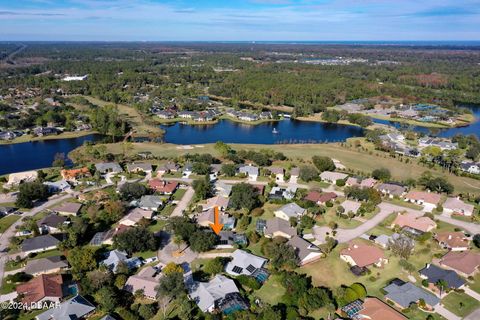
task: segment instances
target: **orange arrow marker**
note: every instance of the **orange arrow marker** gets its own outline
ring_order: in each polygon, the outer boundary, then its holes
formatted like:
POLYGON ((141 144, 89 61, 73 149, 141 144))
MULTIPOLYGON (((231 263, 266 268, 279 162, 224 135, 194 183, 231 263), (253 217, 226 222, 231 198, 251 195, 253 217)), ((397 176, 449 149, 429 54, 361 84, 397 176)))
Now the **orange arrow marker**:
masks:
POLYGON ((218 236, 223 227, 223 223, 222 225, 219 221, 219 210, 217 206, 215 207, 214 208, 214 224, 210 224, 210 226, 214 232, 215 232, 218 236))

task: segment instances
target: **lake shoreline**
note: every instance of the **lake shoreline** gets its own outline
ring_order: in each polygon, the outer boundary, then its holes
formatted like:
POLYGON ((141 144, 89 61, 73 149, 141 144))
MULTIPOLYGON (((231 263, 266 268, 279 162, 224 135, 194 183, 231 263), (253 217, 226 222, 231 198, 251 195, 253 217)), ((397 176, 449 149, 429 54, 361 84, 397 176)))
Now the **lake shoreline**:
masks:
POLYGON ((100 134, 96 131, 89 130, 89 131, 64 132, 57 135, 50 135, 46 136, 36 137, 29 135, 24 135, 11 140, 0 140, 0 146, 5 145, 11 145, 24 143, 37 142, 53 140, 59 140, 79 138, 91 135, 100 134))

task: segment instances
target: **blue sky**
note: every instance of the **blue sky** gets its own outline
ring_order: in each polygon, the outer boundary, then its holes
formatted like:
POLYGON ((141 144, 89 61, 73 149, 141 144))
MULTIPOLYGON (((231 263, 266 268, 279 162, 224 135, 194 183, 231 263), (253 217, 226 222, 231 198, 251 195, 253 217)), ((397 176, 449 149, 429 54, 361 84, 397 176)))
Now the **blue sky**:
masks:
POLYGON ((77 40, 114 41, 118 40, 153 41, 232 41, 289 40, 293 41, 328 40, 480 40, 480 0, 269 0, 197 0, 193 1, 179 0, 59 0, 0 0, 0 40, 77 40))

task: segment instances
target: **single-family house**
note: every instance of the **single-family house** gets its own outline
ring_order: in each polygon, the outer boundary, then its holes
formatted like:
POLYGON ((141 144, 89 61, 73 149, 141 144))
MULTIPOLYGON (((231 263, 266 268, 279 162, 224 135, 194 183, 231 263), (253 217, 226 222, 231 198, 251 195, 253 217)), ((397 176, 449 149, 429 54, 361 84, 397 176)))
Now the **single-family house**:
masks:
MULTIPOLYGON (((215 222, 214 219, 215 218, 214 213, 214 208, 211 208, 199 214, 196 218, 197 224, 204 227, 208 227, 215 222)), ((230 216, 223 211, 219 210, 219 223, 223 224, 223 229, 228 229, 226 230, 234 229, 235 224, 236 220, 234 216, 230 216)))
POLYGON ((122 263, 126 265, 129 269, 133 269, 138 267, 142 265, 141 260, 137 257, 128 258, 127 252, 120 251, 115 249, 110 251, 105 254, 105 259, 100 262, 100 264, 104 265, 116 274, 118 268, 122 263))
POLYGON ((361 206, 361 203, 356 201, 348 200, 348 199, 346 200, 340 204, 344 209, 345 214, 347 214, 350 212, 351 212, 356 215, 361 206))
POLYGON ((180 168, 180 167, 178 164, 170 162, 167 163, 157 168, 157 172, 161 175, 172 172, 178 172, 180 168))
POLYGON ((137 173, 141 172, 148 173, 152 172, 152 165, 151 163, 141 162, 133 162, 135 163, 131 163, 127 164, 127 171, 130 173, 137 173))
POLYGON ((285 199, 288 200, 292 200, 295 196, 297 188, 294 186, 289 186, 288 188, 278 187, 273 187, 268 195, 269 199, 274 200, 281 200, 285 199))
POLYGON ((225 271, 229 274, 235 276, 242 275, 253 276, 257 269, 263 269, 268 260, 262 257, 257 256, 247 252, 243 250, 238 249, 233 252, 232 256, 232 260, 226 265, 225 271))
POLYGON ((365 188, 372 188, 376 185, 378 181, 376 179, 372 178, 365 178, 367 179, 363 179, 360 183, 360 187, 365 188))
POLYGON ((5 185, 6 187, 15 186, 19 185, 20 183, 27 182, 31 182, 35 181, 38 177, 38 172, 36 171, 24 171, 26 172, 22 172, 14 173, 10 174, 8 180, 7 184, 5 185))
POLYGON ((317 191, 310 191, 304 199, 310 201, 314 202, 319 205, 324 205, 328 202, 332 202, 334 200, 338 197, 336 193, 332 192, 325 192, 321 193, 317 191))
POLYGON ((28 260, 24 270, 26 274, 30 274, 36 276, 43 274, 59 273, 64 270, 68 269, 68 264, 66 260, 61 256, 54 256, 50 257, 38 259, 28 260))
POLYGON ((358 319, 381 320, 407 320, 408 318, 401 313, 382 301, 375 297, 366 297, 364 301, 356 300, 348 304, 341 308, 341 310, 349 319, 360 320, 358 319))
POLYGON ((297 183, 297 181, 299 177, 300 169, 297 167, 292 167, 290 171, 290 178, 289 182, 292 183, 297 183))
POLYGON ((161 207, 162 207, 164 201, 161 197, 154 195, 145 195, 140 198, 139 204, 138 202, 138 207, 144 210, 156 211, 161 207))
POLYGON ((225 197, 229 197, 231 193, 233 185, 229 184, 226 183, 222 181, 219 181, 215 183, 215 187, 216 193, 218 196, 225 197))
POLYGON ((299 265, 302 266, 309 263, 316 261, 321 258, 323 254, 320 248, 301 237, 297 235, 295 235, 286 242, 295 249, 296 254, 299 261, 299 265))
POLYGON ((468 173, 475 174, 480 174, 480 163, 470 162, 462 162, 460 166, 461 170, 468 173))
POLYGON ((95 166, 96 170, 102 174, 111 173, 119 173, 123 172, 123 170, 121 166, 118 163, 114 162, 107 162, 105 163, 99 163, 95 164, 95 166))
POLYGON ((241 166, 239 169, 239 173, 241 174, 245 174, 249 179, 251 181, 256 181, 258 177, 259 173, 259 168, 251 165, 244 165, 246 166, 241 166))
POLYGON ((49 193, 56 193, 65 192, 71 189, 71 185, 65 180, 61 180, 53 182, 47 181, 42 183, 47 186, 49 193))
POLYGON ((58 233, 63 232, 61 228, 69 223, 69 221, 67 217, 57 215, 53 214, 50 214, 37 221, 37 224, 40 234, 54 233, 58 233))
POLYGON ((436 306, 440 301, 438 297, 422 288, 418 287, 413 284, 409 282, 404 282, 398 279, 396 279, 387 286, 382 289, 387 292, 385 296, 385 299, 394 303, 398 307, 402 309, 408 308, 412 303, 418 303, 422 299, 425 303, 427 307, 432 308, 436 306))
POLYGON ((452 251, 464 251, 469 249, 469 242, 470 242, 469 238, 465 236, 464 232, 443 232, 435 234, 435 239, 441 247, 448 249, 452 251))
POLYGON ((56 249, 60 241, 55 237, 49 234, 45 235, 30 238, 25 239, 22 243, 22 252, 27 255, 31 253, 35 253, 40 252, 56 249))
POLYGON ((424 268, 419 271, 420 277, 427 280, 429 284, 429 289, 434 289, 436 283, 440 280, 444 280, 447 284, 449 289, 459 289, 464 286, 465 282, 455 271, 443 269, 435 265, 428 263, 425 268, 424 268))
POLYGON ((153 179, 148 182, 149 187, 157 192, 161 194, 165 194, 170 195, 174 193, 177 189, 179 185, 179 183, 175 181, 166 181, 157 179, 153 179))
POLYGON ((407 227, 423 232, 429 232, 435 228, 436 228, 436 224, 431 218, 423 216, 419 216, 419 215, 413 212, 406 213, 399 213, 395 219, 392 224, 392 228, 397 225, 401 228, 407 227))
POLYGON ((283 206, 274 212, 274 215, 279 218, 289 221, 291 217, 292 218, 299 218, 305 214, 307 210, 294 203, 290 203, 283 206))
POLYGON ((49 309, 42 313, 36 316, 36 320, 54 320, 77 319, 84 319, 95 311, 95 306, 92 304, 82 296, 76 294, 76 296, 68 300, 61 303, 57 307, 49 309))
POLYGON ((208 282, 195 282, 189 294, 190 298, 194 301, 202 312, 211 312, 218 310, 224 313, 229 314, 239 310, 243 310, 248 309, 248 303, 240 296, 239 291, 234 281, 222 275, 216 275, 213 279, 208 282))
POLYGON ((157 297, 159 281, 162 275, 157 267, 147 266, 139 271, 138 274, 133 275, 128 278, 123 288, 123 290, 127 291, 133 294, 141 289, 143 296, 154 301, 157 297))
POLYGON ((406 192, 406 187, 401 185, 389 183, 382 183, 375 188, 384 195, 388 196, 388 197, 392 198, 396 196, 398 197, 402 197, 406 192))
POLYGON ((105 232, 97 232, 93 237, 90 242, 90 245, 96 246, 105 245, 113 245, 113 240, 115 236, 121 234, 126 231, 132 228, 133 227, 129 226, 123 224, 119 224, 118 227, 113 228, 105 232))
POLYGON ((268 170, 269 170, 271 174, 275 175, 275 178, 276 182, 284 182, 284 169, 280 167, 269 167, 268 170))
POLYGON ((365 244, 358 242, 350 242, 348 247, 340 251, 340 258, 352 266, 359 266, 360 268, 367 267, 373 265, 380 267, 388 263, 388 259, 385 256, 383 251, 378 247, 365 244))
POLYGON ((479 268, 480 264, 480 254, 472 251, 468 251, 458 252, 450 251, 440 259, 439 264, 443 267, 455 271, 461 275, 467 277, 475 275, 479 268))
POLYGON ((419 205, 424 206, 424 211, 429 212, 430 212, 437 207, 441 199, 441 195, 436 193, 431 192, 415 191, 409 191, 404 197, 405 201, 411 202, 419 205))
POLYGON ((82 206, 82 204, 80 203, 66 202, 59 206, 52 209, 50 210, 60 215, 71 216, 69 215, 77 216, 79 213, 82 206))
POLYGON ((209 210, 213 208, 218 207, 220 211, 225 211, 228 207, 229 202, 229 198, 228 197, 216 196, 215 197, 209 198, 206 203, 203 207, 203 210, 209 210))
POLYGON ((449 196, 442 206, 445 213, 452 214, 467 216, 472 216, 474 211, 474 205, 468 204, 458 198, 450 197, 449 196))
MULTIPOLYGON (((291 226, 289 221, 281 218, 276 217, 266 221, 263 231, 264 236, 268 238, 272 238, 280 236, 289 239, 297 234, 296 229, 291 226)), ((257 226, 258 228, 258 223, 257 226)))
POLYGON ((247 237, 243 234, 239 234, 233 231, 229 230, 222 230, 221 232, 220 230, 218 242, 215 248, 218 249, 227 249, 234 248, 235 245, 247 245, 248 243, 247 237))
POLYGON ((21 301, 27 306, 31 304, 44 302, 49 301, 56 302, 60 302, 60 299, 64 296, 63 291, 63 280, 62 275, 45 274, 41 274, 27 282, 17 285, 16 291, 21 297, 21 301))
POLYGON ((132 210, 125 216, 119 221, 119 224, 129 226, 134 226, 138 224, 142 219, 146 219, 148 220, 152 219, 153 213, 153 211, 149 210, 145 210, 140 208, 136 208, 132 210))
POLYGON ((338 180, 345 180, 348 176, 347 174, 336 172, 329 171, 325 171, 320 174, 320 177, 322 181, 326 181, 331 183, 335 183, 338 180))

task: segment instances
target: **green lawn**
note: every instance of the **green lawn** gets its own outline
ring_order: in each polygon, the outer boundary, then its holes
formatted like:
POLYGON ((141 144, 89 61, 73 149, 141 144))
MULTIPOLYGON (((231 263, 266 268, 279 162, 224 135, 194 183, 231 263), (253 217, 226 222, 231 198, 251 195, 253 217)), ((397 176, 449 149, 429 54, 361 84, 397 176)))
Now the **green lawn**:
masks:
POLYGON ((148 226, 148 230, 155 233, 156 232, 163 230, 164 227, 166 223, 166 221, 160 220, 155 220, 148 226))
POLYGON ((11 214, 0 219, 0 233, 2 233, 6 231, 10 226, 18 220, 20 219, 20 216, 18 215, 11 214))
POLYGON ((474 276, 474 280, 473 282, 469 282, 469 286, 470 288, 478 293, 480 293, 480 273, 478 273, 474 276))
POLYGON ((275 305, 280 302, 283 295, 285 294, 286 290, 280 282, 280 275, 271 275, 267 281, 263 285, 259 290, 255 291, 255 295, 261 300, 271 305, 275 305))
POLYGON ((146 251, 142 252, 138 252, 132 255, 136 257, 140 257, 144 259, 145 259, 149 258, 154 257, 157 255, 157 251, 146 251))
POLYGON ((37 259, 50 257, 54 256, 63 255, 63 254, 64 253, 57 249, 53 249, 55 250, 51 250, 43 252, 37 254, 33 259, 37 259))
POLYGON ((182 199, 187 190, 185 189, 180 188, 178 189, 177 189, 175 193, 174 193, 172 197, 174 199, 172 200, 176 200, 178 201, 182 199))
POLYGON ((2 281, 2 287, 0 289, 0 294, 6 294, 14 291, 16 287, 16 284, 12 283, 7 283, 7 282, 4 277, 4 279, 2 281))
POLYGON ((466 316, 475 310, 480 307, 480 303, 475 299, 464 293, 450 292, 443 300, 442 298, 442 303, 448 310, 461 317, 465 317, 466 316))

